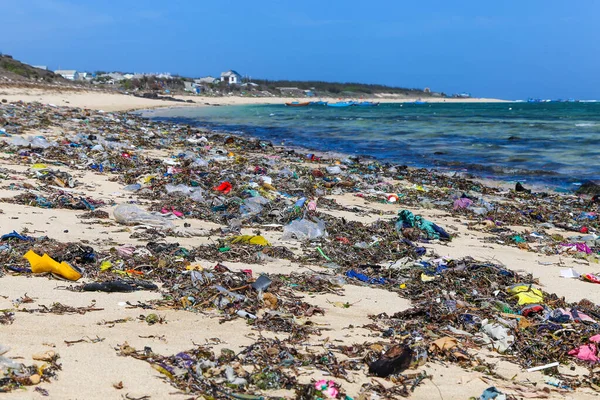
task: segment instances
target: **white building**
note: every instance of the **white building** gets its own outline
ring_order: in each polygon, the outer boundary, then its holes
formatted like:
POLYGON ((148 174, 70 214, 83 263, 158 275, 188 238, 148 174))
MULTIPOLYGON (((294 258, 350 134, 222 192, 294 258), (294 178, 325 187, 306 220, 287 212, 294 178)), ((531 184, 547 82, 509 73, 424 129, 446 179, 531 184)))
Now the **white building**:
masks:
POLYGON ((64 78, 70 80, 78 80, 79 78, 79 73, 75 70, 57 70, 53 73, 60 75, 64 78))
POLYGON ((228 83, 229 85, 234 84, 241 84, 242 78, 240 74, 233 70, 228 70, 230 71, 224 72, 221 75, 221 81, 224 82, 228 83))
POLYGON ((218 79, 211 76, 206 76, 208 77, 198 78, 200 79, 195 79, 194 82, 198 84, 209 84, 218 83, 219 80, 218 79))

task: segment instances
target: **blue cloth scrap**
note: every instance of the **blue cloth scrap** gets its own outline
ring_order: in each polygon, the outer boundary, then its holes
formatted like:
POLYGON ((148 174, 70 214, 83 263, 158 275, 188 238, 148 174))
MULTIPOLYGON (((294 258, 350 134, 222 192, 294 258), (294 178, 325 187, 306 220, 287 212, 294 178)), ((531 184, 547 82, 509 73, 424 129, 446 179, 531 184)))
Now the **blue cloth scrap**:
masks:
POLYGON ((506 397, 497 388, 493 387, 489 387, 489 388, 485 390, 479 398, 479 400, 492 400, 501 398, 505 399, 506 397))
POLYGON ((4 235, 3 234, 0 238, 2 240, 6 240, 12 238, 14 238, 25 241, 34 241, 35 239, 31 237, 25 236, 20 234, 15 231, 12 232, 4 235))
POLYGON ((444 229, 433 223, 431 224, 433 228, 439 235, 441 239, 450 239, 451 237, 444 229))
POLYGON ((350 278, 354 278, 364 282, 370 283, 381 284, 385 284, 386 280, 383 278, 371 278, 364 274, 356 272, 357 271, 351 270, 347 272, 346 271, 346 276, 350 278))

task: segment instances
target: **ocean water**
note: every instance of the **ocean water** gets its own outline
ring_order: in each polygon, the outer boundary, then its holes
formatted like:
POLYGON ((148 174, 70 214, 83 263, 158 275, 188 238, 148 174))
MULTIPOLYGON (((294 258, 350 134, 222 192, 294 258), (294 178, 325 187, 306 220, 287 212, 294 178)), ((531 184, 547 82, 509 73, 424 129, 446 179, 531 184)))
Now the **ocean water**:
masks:
POLYGON ((321 106, 289 107, 283 105, 255 105, 164 109, 145 112, 145 116, 156 120, 178 122, 270 140, 277 144, 304 147, 311 150, 330 151, 373 157, 382 160, 404 165, 470 173, 481 177, 499 179, 506 181, 520 181, 572 189, 586 179, 600 179, 600 103, 468 103, 458 104, 433 103, 429 104, 382 104, 376 107, 359 107, 337 108, 321 106))

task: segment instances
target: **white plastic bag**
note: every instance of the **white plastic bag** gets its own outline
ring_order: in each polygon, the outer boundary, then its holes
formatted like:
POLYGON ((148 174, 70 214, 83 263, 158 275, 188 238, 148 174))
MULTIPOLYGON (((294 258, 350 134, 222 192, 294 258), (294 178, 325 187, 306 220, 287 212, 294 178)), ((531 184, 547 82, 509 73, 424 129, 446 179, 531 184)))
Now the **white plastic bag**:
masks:
POLYGON ((313 222, 307 219, 293 220, 291 223, 284 227, 283 232, 282 240, 288 240, 294 238, 301 240, 310 240, 327 236, 327 234, 324 221, 316 219, 317 222, 313 222))
POLYGON ((145 225, 164 230, 172 229, 176 226, 172 221, 161 215, 151 213, 141 209, 135 205, 131 204, 121 204, 114 209, 113 213, 116 221, 119 223, 127 225, 145 225))

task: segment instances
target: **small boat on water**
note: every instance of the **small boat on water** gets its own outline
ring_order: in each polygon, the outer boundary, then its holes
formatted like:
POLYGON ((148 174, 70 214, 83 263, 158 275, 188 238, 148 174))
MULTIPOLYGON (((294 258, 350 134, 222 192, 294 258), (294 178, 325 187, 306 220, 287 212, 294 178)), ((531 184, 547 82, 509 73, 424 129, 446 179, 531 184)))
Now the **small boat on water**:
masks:
POLYGON ((313 101, 309 103, 311 104, 309 105, 318 105, 325 106, 329 103, 326 101, 313 101))
POLYGON ((356 106, 378 106, 380 104, 379 102, 363 101, 361 102, 355 103, 356 106))
POLYGON ((286 102, 285 105, 291 107, 301 107, 308 106, 312 103, 308 102, 300 102, 296 101, 294 102, 286 102))
POLYGON ((346 102, 340 102, 332 103, 328 103, 327 106, 332 107, 347 107, 355 105, 356 103, 352 101, 346 102))
POLYGON ((415 100, 413 104, 421 105, 426 104, 427 104, 427 102, 420 100, 415 100))

